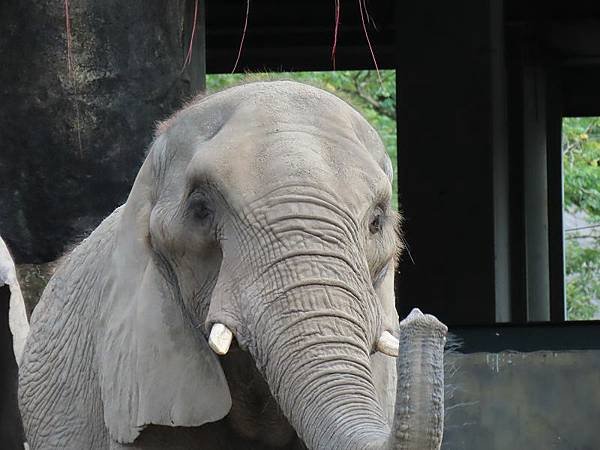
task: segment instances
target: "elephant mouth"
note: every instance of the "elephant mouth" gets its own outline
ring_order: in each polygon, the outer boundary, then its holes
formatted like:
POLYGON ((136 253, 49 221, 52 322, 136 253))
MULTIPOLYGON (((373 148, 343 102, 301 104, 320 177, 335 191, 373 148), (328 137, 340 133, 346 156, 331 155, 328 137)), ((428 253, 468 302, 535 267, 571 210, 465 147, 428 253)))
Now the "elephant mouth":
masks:
MULTIPOLYGON (((441 440, 441 425, 439 421, 443 407, 443 383, 441 362, 447 328, 432 316, 425 315, 415 309, 407 318, 400 322, 400 346, 404 357, 396 360, 398 372, 398 391, 407 392, 397 397, 393 425, 394 429, 401 424, 409 424, 414 433, 390 433, 390 424, 384 416, 375 394, 366 397, 365 385, 374 387, 372 378, 367 379, 368 358, 355 359, 351 353, 344 357, 343 351, 350 352, 353 347, 345 346, 342 338, 336 348, 343 353, 334 352, 333 340, 323 344, 314 344, 321 356, 306 363, 299 362, 300 353, 288 353, 284 359, 285 373, 279 378, 272 372, 281 368, 271 357, 264 367, 258 365, 254 355, 237 345, 233 332, 220 322, 214 323, 211 332, 214 343, 210 346, 221 350, 221 361, 231 390, 232 406, 226 420, 231 428, 242 438, 274 447, 289 447, 293 442, 296 448, 406 448, 408 442, 410 448, 437 449, 441 440), (289 390, 298 385, 309 401, 306 411, 299 396, 290 398, 289 390), (344 366, 358 367, 361 360, 366 371, 361 375, 349 368, 344 371, 344 366), (430 386, 413 382, 423 377, 438 380, 430 386), (322 373, 314 374, 302 364, 313 367, 322 373), (347 445, 340 442, 334 443, 335 439, 348 440, 347 445), (320 428, 326 431, 317 435, 320 428), (294 365, 290 371, 288 364, 294 365)), ((377 348, 397 355, 401 350, 396 345, 397 339, 386 330, 378 341, 377 348)), ((306 345, 312 339, 314 334, 300 335, 306 345)))
MULTIPOLYGON (((273 395, 264 376, 260 373, 251 354, 240 346, 233 331, 220 321, 212 324, 208 340, 210 348, 219 356, 229 385, 232 402, 231 410, 226 418, 226 423, 237 435, 243 439, 261 443, 269 447, 277 448, 286 447, 294 443, 294 448, 301 449, 308 448, 307 444, 298 433, 283 412, 281 407, 273 395)), ((374 351, 395 357, 399 355, 399 340, 386 330, 382 334, 375 347, 374 351)))
POLYGON ((251 354, 239 347, 235 337, 227 354, 219 356, 228 382, 232 399, 231 409, 225 419, 226 424, 237 436, 245 441, 257 442, 269 448, 288 448, 293 443, 295 448, 304 450, 307 446, 287 419, 270 390, 264 377, 258 370, 251 354))

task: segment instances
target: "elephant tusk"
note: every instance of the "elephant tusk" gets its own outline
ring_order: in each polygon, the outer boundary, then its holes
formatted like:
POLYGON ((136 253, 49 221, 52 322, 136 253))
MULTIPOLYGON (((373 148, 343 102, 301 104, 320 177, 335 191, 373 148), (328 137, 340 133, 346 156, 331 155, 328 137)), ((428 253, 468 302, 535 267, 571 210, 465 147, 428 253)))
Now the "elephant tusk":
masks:
POLYGON ((388 331, 384 331, 380 337, 377 343, 377 350, 384 354, 394 357, 399 357, 399 340, 390 333, 388 331))
POLYGON ((212 327, 208 341, 209 345, 214 352, 219 355, 223 355, 227 354, 231 344, 233 337, 232 331, 227 328, 224 324, 220 323, 215 323, 212 327))

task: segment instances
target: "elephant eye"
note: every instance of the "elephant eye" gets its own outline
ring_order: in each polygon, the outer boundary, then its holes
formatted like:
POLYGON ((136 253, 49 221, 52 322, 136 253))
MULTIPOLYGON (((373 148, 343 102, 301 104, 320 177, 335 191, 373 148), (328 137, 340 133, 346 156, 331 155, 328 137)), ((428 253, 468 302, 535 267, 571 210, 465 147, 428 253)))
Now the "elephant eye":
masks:
POLYGON ((371 234, 375 234, 380 232, 382 228, 383 216, 381 212, 377 212, 370 222, 369 227, 371 234))
POLYGON ((204 221, 208 220, 210 217, 212 212, 211 211, 207 206, 206 204, 199 204, 201 205, 196 205, 194 209, 194 217, 199 220, 204 221))
POLYGON ((207 202, 205 196, 195 195, 190 198, 190 209, 194 219, 205 223, 211 220, 213 213, 207 202))

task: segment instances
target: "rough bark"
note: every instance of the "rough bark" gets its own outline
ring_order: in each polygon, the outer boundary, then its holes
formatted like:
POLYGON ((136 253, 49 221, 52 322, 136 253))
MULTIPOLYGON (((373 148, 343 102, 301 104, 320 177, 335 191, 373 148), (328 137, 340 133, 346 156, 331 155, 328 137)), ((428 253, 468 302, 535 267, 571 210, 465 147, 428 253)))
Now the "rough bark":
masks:
POLYGON ((69 71, 64 0, 6 0, 0 6, 0 59, 3 65, 0 75, 0 201, 3 212, 0 216, 0 231, 11 248, 17 263, 39 263, 54 260, 71 244, 93 228, 117 206, 125 200, 144 157, 156 121, 166 117, 199 88, 197 76, 190 82, 191 70, 182 70, 189 40, 185 29, 189 27, 190 0, 151 2, 140 0, 69 0, 72 58, 69 71))

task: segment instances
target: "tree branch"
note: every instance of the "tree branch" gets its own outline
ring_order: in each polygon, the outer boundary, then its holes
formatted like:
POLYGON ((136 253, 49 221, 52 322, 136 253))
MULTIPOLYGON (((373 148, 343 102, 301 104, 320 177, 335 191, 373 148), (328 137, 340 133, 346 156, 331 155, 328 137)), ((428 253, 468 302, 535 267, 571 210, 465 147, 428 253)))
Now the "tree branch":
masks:
POLYGON ((357 95, 378 113, 395 121, 396 119, 396 111, 382 106, 380 102, 373 98, 373 97, 363 90, 362 85, 366 80, 368 73, 365 71, 358 71, 352 76, 352 80, 355 90, 340 88, 337 89, 350 95, 357 95))

